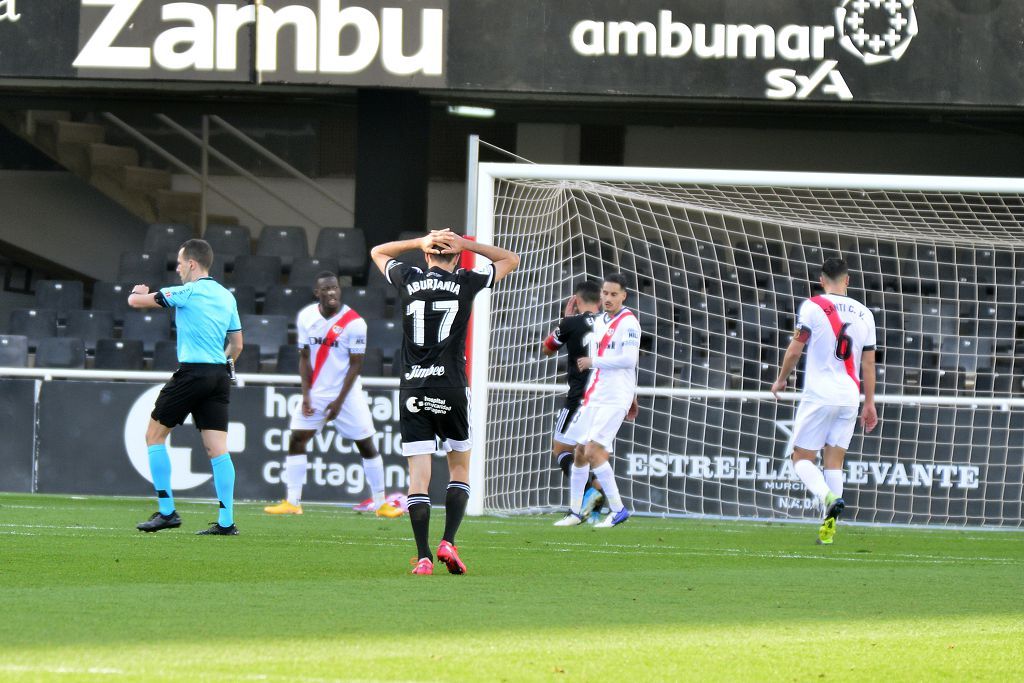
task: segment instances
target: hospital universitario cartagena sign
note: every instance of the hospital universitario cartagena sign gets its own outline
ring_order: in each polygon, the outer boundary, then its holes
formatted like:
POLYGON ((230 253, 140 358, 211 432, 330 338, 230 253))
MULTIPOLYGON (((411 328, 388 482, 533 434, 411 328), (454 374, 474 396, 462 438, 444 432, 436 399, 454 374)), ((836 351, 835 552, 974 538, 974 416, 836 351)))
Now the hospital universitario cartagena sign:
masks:
POLYGON ((1024 104, 1024 3, 977 0, 679 0, 375 0, 266 0, 259 4, 243 1, 81 0, 56 3, 0 0, 0 77, 81 80, 211 81, 250 84, 310 84, 401 87, 460 91, 778 101, 1015 107, 1024 104))

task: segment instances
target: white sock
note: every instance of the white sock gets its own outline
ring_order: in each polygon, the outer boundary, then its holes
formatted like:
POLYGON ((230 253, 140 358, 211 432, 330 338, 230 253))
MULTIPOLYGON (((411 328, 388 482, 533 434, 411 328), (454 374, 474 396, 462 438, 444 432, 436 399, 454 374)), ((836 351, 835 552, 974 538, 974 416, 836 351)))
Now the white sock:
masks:
POLYGON ((823 501, 826 499, 830 491, 821 470, 810 460, 799 460, 794 463, 794 470, 809 491, 823 501))
POLYGON ((285 477, 287 489, 287 499, 289 503, 297 506, 301 504, 302 490, 306 477, 308 462, 306 453, 297 455, 287 455, 285 463, 285 477))
POLYGON ((382 458, 379 454, 376 457, 368 459, 363 457, 362 463, 366 480, 371 492, 375 507, 380 507, 385 501, 385 475, 382 458))
POLYGON ((590 467, 586 464, 581 467, 573 464, 570 473, 570 510, 579 516, 582 506, 582 502, 589 476, 590 467))
POLYGON ((593 469, 595 475, 601 483, 602 489, 612 512, 616 513, 622 510, 624 506, 621 499, 616 482, 613 469, 609 462, 606 462, 600 466, 593 469))
POLYGON ((830 470, 832 469, 824 469, 824 479, 832 493, 841 498, 843 494, 843 471, 840 469, 830 470))

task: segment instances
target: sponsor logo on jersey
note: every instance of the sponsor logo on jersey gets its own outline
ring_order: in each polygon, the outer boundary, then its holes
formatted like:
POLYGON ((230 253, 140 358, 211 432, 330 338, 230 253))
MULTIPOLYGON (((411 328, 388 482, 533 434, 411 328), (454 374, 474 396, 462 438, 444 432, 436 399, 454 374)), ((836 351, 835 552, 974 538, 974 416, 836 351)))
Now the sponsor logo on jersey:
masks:
POLYGON ((411 397, 406 400, 405 406, 408 411, 412 413, 417 413, 423 410, 438 415, 444 415, 450 412, 452 408, 444 399, 428 396, 422 397, 411 397))
POLYGON ((404 374, 404 378, 408 380, 416 378, 424 378, 445 375, 445 367, 443 366, 432 365, 424 368, 418 365, 413 365, 410 369, 410 371, 404 374))
MULTIPOLYGON (((325 337, 320 337, 310 336, 309 339, 309 345, 324 345, 325 337)), ((332 348, 336 348, 340 345, 336 338, 328 345, 332 348)))
POLYGON ((407 284, 408 295, 412 295, 420 291, 427 290, 435 291, 437 290, 446 291, 456 295, 460 295, 461 285, 453 281, 447 280, 430 279, 420 280, 407 284))

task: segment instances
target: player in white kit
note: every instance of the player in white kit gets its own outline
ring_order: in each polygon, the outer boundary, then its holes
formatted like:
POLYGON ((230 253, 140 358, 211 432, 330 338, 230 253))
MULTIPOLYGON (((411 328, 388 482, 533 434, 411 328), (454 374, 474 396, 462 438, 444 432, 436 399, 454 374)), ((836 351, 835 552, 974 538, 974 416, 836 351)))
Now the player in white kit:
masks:
POLYGON ((360 380, 360 375, 367 342, 367 324, 355 311, 340 302, 340 287, 336 276, 328 271, 318 275, 313 292, 318 301, 302 309, 297 316, 297 337, 300 350, 300 373, 303 401, 291 416, 289 450, 285 465, 286 497, 281 503, 264 508, 268 514, 302 514, 301 497, 308 466, 306 447, 311 438, 330 422, 341 436, 354 442, 361 456, 365 477, 371 491, 377 517, 399 517, 403 511, 384 500, 385 487, 383 462, 373 443, 376 431, 360 380))
POLYGON ((806 345, 808 354, 804 380, 804 394, 796 414, 793 438, 793 459, 795 471, 809 491, 821 501, 825 510, 825 517, 818 533, 818 544, 832 544, 836 522, 845 507, 843 497, 843 464, 856 424, 861 391, 865 397, 859 420, 867 433, 879 423, 875 403, 875 358, 876 330, 873 315, 865 306, 846 295, 849 284, 849 270, 842 258, 829 258, 822 264, 820 282, 825 294, 805 300, 799 308, 796 333, 786 351, 778 377, 770 389, 775 396, 785 390, 788 378, 797 365, 806 345), (824 473, 815 463, 818 451, 823 449, 824 473))
POLYGON ((614 440, 623 420, 635 419, 637 411, 635 397, 641 329, 636 315, 624 306, 628 291, 625 278, 617 273, 605 277, 601 289, 602 314, 595 318, 590 355, 579 358, 576 364, 580 370, 593 369, 584 394, 582 405, 565 433, 570 442, 584 445, 582 455, 578 448, 570 474, 570 512, 555 526, 574 526, 583 522, 581 511, 585 489, 591 469, 600 483, 611 511, 596 527, 607 528, 626 522, 630 514, 621 499, 609 459, 614 449, 614 440))

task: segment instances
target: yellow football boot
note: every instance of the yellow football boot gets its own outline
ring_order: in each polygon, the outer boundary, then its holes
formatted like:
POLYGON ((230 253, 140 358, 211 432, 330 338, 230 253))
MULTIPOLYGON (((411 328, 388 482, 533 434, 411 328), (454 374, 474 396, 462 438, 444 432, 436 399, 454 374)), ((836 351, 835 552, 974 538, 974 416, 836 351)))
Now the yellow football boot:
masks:
POLYGON ((286 498, 276 505, 266 506, 264 509, 265 513, 276 515, 283 515, 287 514, 298 515, 302 515, 303 511, 301 505, 292 505, 286 498))

